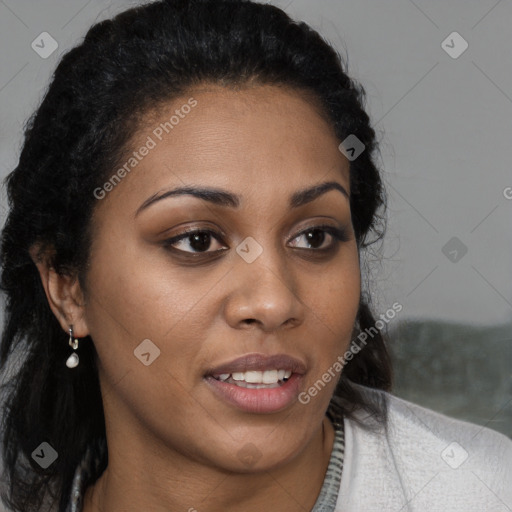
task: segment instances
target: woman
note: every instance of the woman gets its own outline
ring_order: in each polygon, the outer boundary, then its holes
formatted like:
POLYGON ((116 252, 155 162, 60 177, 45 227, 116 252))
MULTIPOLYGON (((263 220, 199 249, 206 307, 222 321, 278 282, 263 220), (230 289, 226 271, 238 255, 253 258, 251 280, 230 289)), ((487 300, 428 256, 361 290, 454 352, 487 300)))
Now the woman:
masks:
POLYGON ((4 373, 16 363, 20 365, 6 386, 3 438, 6 485, 2 496, 12 511, 252 511, 511 510, 512 442, 499 433, 448 418, 390 396, 391 369, 384 341, 360 284, 364 250, 383 235, 384 191, 373 158, 377 143, 363 106, 364 90, 347 76, 337 54, 308 25, 295 23, 276 7, 237 0, 167 0, 132 9, 90 28, 83 43, 63 56, 45 98, 29 124, 18 166, 7 179, 10 209, 2 238, 2 285, 8 299, 0 359, 4 373))

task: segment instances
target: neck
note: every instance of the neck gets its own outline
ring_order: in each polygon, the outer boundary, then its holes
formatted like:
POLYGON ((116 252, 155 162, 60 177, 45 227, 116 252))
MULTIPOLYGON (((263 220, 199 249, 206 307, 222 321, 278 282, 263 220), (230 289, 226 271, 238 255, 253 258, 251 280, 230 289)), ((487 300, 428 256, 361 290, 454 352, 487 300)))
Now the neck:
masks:
POLYGON ((138 444, 130 437, 130 444, 125 444, 122 433, 117 432, 110 436, 107 428, 108 454, 108 466, 95 485, 88 488, 85 494, 83 512, 116 512, 134 510, 201 512, 223 512, 227 510, 243 510, 247 512, 257 512, 268 509, 290 512, 298 510, 311 510, 320 492, 329 461, 334 439, 334 428, 326 416, 322 423, 303 450, 289 463, 276 469, 254 473, 234 473, 199 463, 173 450, 162 451, 162 447, 148 446, 147 438, 138 444))

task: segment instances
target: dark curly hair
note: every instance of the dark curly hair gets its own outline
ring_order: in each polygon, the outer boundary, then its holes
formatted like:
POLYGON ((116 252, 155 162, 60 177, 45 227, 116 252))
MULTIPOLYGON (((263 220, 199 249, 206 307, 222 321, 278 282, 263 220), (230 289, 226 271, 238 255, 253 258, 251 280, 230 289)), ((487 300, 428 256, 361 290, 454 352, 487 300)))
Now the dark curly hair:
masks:
MULTIPOLYGON (((212 83, 235 88, 250 83, 287 86, 313 96, 341 142, 353 133, 365 144, 365 151, 350 163, 350 206, 359 255, 384 236, 386 196, 374 158, 378 148, 375 134, 364 108, 365 90, 345 73, 346 61, 308 25, 293 21, 279 8, 246 0, 162 0, 133 8, 91 27, 81 44, 67 52, 59 62, 41 105, 27 122, 19 163, 6 179, 10 210, 1 236, 1 287, 6 296, 5 317, 0 353, 4 397, 2 439, 4 466, 3 502, 14 511, 27 512, 58 506, 63 511, 72 485, 73 471, 88 449, 105 441, 105 424, 93 343, 83 343, 80 366, 72 371, 61 364, 69 354, 68 339, 48 305, 41 280, 29 250, 38 246, 40 254, 51 254, 50 264, 58 273, 76 276, 86 291, 87 266, 92 239, 91 218, 97 201, 92 192, 111 176, 134 134, 143 115, 198 84, 212 83), (33 462, 31 453, 43 441, 49 442, 60 455, 46 471, 33 462)), ((354 384, 388 390, 391 384, 391 366, 381 331, 345 367, 335 394, 346 399, 348 415, 356 407, 373 408, 354 384)), ((354 333, 375 325, 368 292, 362 292, 354 333)), ((88 484, 95 482, 108 463, 105 453, 91 472, 88 484)))

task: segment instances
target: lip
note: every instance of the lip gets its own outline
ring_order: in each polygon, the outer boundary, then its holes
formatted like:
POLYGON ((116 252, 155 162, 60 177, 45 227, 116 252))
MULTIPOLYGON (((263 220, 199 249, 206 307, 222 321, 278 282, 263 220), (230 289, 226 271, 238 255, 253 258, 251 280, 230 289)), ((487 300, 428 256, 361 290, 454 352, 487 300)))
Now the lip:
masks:
POLYGON ((306 372, 306 365, 300 360, 285 354, 279 354, 270 356, 255 353, 242 356, 227 363, 217 366, 205 375, 204 379, 215 396, 230 405, 245 412, 261 414, 266 414, 279 412, 285 409, 297 401, 303 376, 306 372), (290 370, 292 373, 288 380, 278 387, 274 388, 263 388, 257 389, 240 387, 234 384, 217 380, 214 376, 227 373, 251 371, 262 371, 277 369, 290 370))
POLYGON ((208 371, 206 376, 216 376, 227 373, 251 371, 262 371, 278 369, 288 370, 295 374, 302 375, 306 372, 306 366, 301 360, 285 354, 266 355, 257 353, 251 353, 244 355, 229 362, 220 365, 208 371))

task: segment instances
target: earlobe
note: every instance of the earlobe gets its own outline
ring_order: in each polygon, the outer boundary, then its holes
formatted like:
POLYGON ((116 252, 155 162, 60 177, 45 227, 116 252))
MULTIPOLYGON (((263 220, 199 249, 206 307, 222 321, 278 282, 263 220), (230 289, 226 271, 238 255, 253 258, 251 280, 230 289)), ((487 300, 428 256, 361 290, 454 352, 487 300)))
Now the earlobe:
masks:
POLYGON ((51 264, 49 258, 39 252, 38 249, 33 247, 29 252, 38 270, 41 280, 50 308, 59 322, 63 330, 67 333, 71 324, 73 327, 74 335, 78 337, 84 337, 88 335, 88 328, 85 318, 84 299, 82 290, 77 276, 63 274, 59 274, 51 264))

